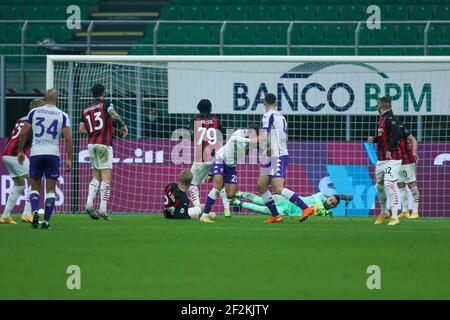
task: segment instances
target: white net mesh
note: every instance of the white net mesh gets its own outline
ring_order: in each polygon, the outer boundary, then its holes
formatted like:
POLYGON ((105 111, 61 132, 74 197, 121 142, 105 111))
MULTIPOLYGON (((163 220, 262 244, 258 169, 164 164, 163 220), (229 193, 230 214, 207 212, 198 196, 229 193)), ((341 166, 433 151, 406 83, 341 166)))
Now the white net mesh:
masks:
MULTIPOLYGON (((374 173, 376 157, 375 149, 366 143, 367 137, 376 135, 377 122, 376 99, 386 94, 393 98, 394 111, 419 141, 419 163, 417 167, 417 182, 420 193, 420 212, 423 216, 436 217, 450 216, 444 205, 450 200, 450 114, 448 106, 450 95, 446 87, 450 74, 450 63, 363 63, 341 64, 322 62, 309 63, 293 62, 262 63, 216 62, 177 63, 141 62, 55 62, 54 64, 54 84, 62 93, 61 106, 72 118, 76 157, 73 172, 64 175, 60 187, 64 196, 64 203, 58 211, 71 212, 83 211, 91 175, 87 149, 87 139, 77 132, 81 110, 92 100, 90 90, 93 84, 101 82, 107 89, 107 99, 113 103, 129 128, 131 134, 125 139, 117 137, 114 142, 114 166, 109 209, 114 212, 158 212, 162 209, 163 189, 167 183, 176 181, 180 171, 191 166, 193 154, 181 163, 174 160, 175 146, 180 144, 178 135, 172 135, 176 128, 189 128, 199 100, 206 97, 212 101, 213 111, 222 123, 224 139, 236 128, 245 128, 254 123, 260 124, 263 111, 262 100, 266 91, 276 93, 280 101, 279 105, 288 122, 289 148, 290 156, 286 186, 303 197, 320 191, 326 194, 346 194, 354 196, 347 209, 344 200, 335 211, 335 215, 366 215, 378 213, 374 173)), ((244 163, 238 165, 239 187, 242 191, 255 192, 259 165, 247 157, 244 163)), ((207 183, 200 186, 202 203, 213 185, 207 183)), ((220 202, 215 205, 214 212, 222 210, 220 202)))

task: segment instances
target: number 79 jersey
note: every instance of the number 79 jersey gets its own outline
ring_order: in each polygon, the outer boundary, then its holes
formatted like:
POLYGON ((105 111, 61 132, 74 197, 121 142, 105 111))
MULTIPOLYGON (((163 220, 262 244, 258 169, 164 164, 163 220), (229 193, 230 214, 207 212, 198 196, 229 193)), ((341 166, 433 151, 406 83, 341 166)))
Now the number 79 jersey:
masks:
POLYGON ((222 128, 220 122, 216 116, 208 114, 200 114, 193 119, 191 123, 191 129, 194 135, 194 142, 195 146, 194 153, 194 162, 199 163, 210 162, 217 152, 222 145, 222 136, 221 132, 222 128))
POLYGON ((33 138, 30 154, 30 156, 43 155, 53 155, 60 156, 59 145, 59 139, 63 129, 71 126, 69 118, 67 114, 59 109, 55 106, 45 105, 34 109, 30 111, 27 117, 27 121, 32 126, 33 138))
POLYGON ((85 124, 86 128, 88 131, 88 144, 100 144, 108 146, 112 145, 113 136, 114 132, 113 119, 110 114, 110 113, 114 111, 114 107, 112 103, 102 100, 96 100, 83 110, 83 113, 80 119, 80 122, 85 124))

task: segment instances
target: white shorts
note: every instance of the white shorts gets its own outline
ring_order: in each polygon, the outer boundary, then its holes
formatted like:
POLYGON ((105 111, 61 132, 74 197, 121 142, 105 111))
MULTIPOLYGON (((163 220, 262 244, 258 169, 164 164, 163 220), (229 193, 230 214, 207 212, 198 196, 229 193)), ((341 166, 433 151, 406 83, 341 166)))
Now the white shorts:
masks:
POLYGON ((11 177, 14 178, 24 176, 29 174, 29 160, 26 156, 23 165, 20 165, 18 162, 17 156, 4 156, 3 155, 2 160, 11 177))
POLYGON ((112 147, 100 144, 89 144, 88 149, 90 160, 92 168, 99 170, 106 169, 112 169, 113 159, 113 151, 112 147))
POLYGON ((377 183, 383 181, 394 181, 398 180, 399 176, 400 167, 401 167, 402 160, 386 160, 382 161, 377 161, 376 168, 376 179, 377 183))
POLYGON ((415 163, 410 163, 412 164, 407 164, 401 165, 400 169, 398 182, 405 183, 409 184, 416 181, 416 168, 415 163))
POLYGON ((211 163, 209 162, 194 162, 191 168, 191 171, 193 175, 192 185, 198 185, 204 182, 208 175, 210 171, 211 167, 211 163))

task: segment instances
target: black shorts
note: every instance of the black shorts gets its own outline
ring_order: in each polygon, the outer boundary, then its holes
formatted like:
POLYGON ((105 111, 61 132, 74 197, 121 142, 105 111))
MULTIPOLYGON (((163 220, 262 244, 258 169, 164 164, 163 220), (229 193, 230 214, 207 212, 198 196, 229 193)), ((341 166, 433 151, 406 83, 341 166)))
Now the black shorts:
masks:
POLYGON ((168 211, 164 212, 164 214, 165 218, 170 219, 180 219, 178 220, 187 219, 191 219, 191 218, 188 213, 188 208, 184 208, 184 210, 182 210, 183 208, 179 209, 178 209, 173 213, 175 214, 170 214, 168 211))

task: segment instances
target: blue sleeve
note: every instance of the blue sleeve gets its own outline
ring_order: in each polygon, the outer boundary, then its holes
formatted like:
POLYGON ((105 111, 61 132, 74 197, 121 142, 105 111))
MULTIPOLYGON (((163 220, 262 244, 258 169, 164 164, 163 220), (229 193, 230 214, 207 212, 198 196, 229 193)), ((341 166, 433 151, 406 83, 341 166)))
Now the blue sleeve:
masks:
POLYGON ((30 111, 27 118, 27 122, 31 124, 32 124, 33 117, 35 112, 35 110, 31 110, 33 111, 30 111))

